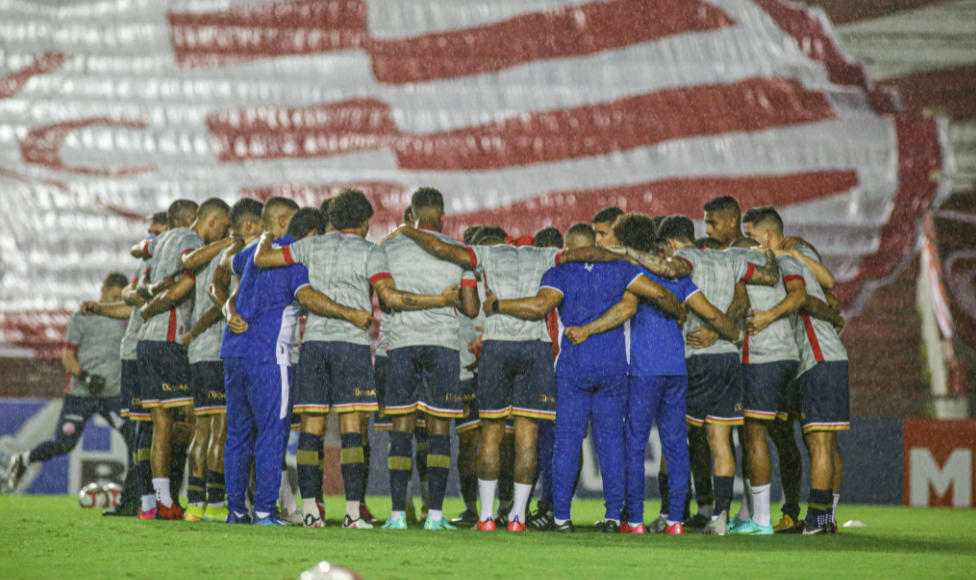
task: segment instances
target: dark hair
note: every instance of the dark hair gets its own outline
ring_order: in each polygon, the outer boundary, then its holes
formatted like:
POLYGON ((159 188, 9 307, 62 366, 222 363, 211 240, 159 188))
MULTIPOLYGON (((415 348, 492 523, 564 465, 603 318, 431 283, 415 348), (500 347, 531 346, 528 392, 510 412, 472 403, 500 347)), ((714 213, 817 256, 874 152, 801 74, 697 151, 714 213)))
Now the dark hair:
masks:
POLYGON ((374 210, 369 200, 363 192, 355 189, 346 189, 333 199, 329 207, 329 220, 334 228, 338 230, 346 230, 360 227, 374 215, 374 210))
POLYGON ((596 239, 595 232, 589 224, 583 223, 577 223, 566 230, 565 237, 567 239, 578 236, 585 237, 592 243, 594 243, 596 239))
POLYGON ((744 248, 749 249, 760 245, 757 241, 749 237, 742 236, 733 241, 730 247, 740 248, 744 248))
POLYGON ((195 218, 198 208, 198 204, 194 201, 186 199, 179 199, 171 203, 167 211, 167 221, 168 225, 171 229, 185 225, 189 225, 195 218))
POLYGON ((644 214, 638 213, 629 213, 618 218, 614 226, 613 231, 615 238, 623 245, 642 252, 653 252, 653 246, 657 240, 657 228, 652 218, 644 214))
POLYGON ((330 214, 329 216, 330 207, 332 202, 332 198, 326 198, 320 203, 319 210, 322 214, 328 225, 331 223, 330 214))
POLYGON ((411 207, 416 209, 433 208, 444 209, 444 202, 443 195, 436 189, 428 187, 423 187, 414 192, 411 199, 411 207))
POLYGON ((770 226, 777 230, 779 234, 783 234, 783 222, 777 211, 771 206, 763 206, 750 209, 746 211, 742 218, 743 223, 751 223, 755 226, 770 226))
POLYGON ((593 216, 592 221, 594 224, 599 223, 611 223, 625 213, 620 208, 611 206, 602 209, 593 216))
POLYGON ((125 274, 114 272, 109 274, 108 274, 104 281, 104 287, 126 288, 129 284, 129 280, 125 274))
POLYGON ((299 205, 292 199, 279 196, 275 196, 266 201, 262 212, 262 217, 265 229, 270 229, 273 225, 274 220, 282 214, 289 211, 294 212, 299 211, 299 205))
POLYGON ((325 219, 317 208, 301 208, 290 219, 287 232, 288 235, 298 240, 305 238, 311 231, 317 230, 319 234, 324 233, 326 225, 325 219))
POLYGON ((483 225, 474 240, 473 245, 480 245, 490 239, 497 239, 503 242, 508 236, 505 230, 498 226, 490 225, 483 225))
POLYGON ((168 225, 168 216, 166 211, 162 211, 152 214, 150 220, 151 224, 168 225))
POLYGON ((413 215, 412 212, 412 207, 409 206, 404 210, 403 215, 402 222, 405 224, 411 223, 413 215))
POLYGON ((659 227, 658 234, 658 238, 663 241, 674 240, 690 243, 694 241, 694 224, 689 218, 683 215, 672 215, 664 219, 659 227))
POLYGON ((202 220, 209 218, 212 214, 219 213, 229 214, 231 208, 226 202, 219 198, 209 198, 200 205, 197 211, 197 219, 202 220))
POLYGON ((236 229, 242 227, 248 220, 257 222, 261 221, 261 217, 263 206, 259 201, 249 198, 241 198, 231 207, 230 212, 231 226, 236 229))
POLYGON ((739 204, 735 198, 730 196, 725 195, 714 198, 706 203, 704 205, 704 210, 709 212, 716 211, 728 211, 733 212, 739 216, 741 212, 739 204))
POLYGON ((474 245, 474 241, 479 237, 480 233, 484 226, 480 225, 473 225, 466 228, 463 233, 462 239, 464 244, 469 245, 474 245))
POLYGON ((538 231, 535 235, 536 247, 543 248, 562 248, 564 244, 563 236, 557 228, 552 226, 549 226, 538 231))
POLYGON ((703 237, 695 240, 694 245, 698 248, 703 250, 706 249, 720 250, 722 246, 720 241, 712 237, 703 237))

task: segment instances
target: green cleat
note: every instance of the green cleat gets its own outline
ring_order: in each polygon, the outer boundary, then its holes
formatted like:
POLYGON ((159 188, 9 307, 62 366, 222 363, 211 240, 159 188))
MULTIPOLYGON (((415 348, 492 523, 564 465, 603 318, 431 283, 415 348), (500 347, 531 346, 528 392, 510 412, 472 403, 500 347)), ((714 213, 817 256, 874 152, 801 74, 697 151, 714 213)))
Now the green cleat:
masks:
POLYGON ((395 518, 391 516, 384 524, 381 529, 402 530, 408 529, 407 523, 405 515, 400 515, 399 517, 395 518))
POLYGON ((730 525, 728 529, 728 534, 741 535, 774 535, 775 533, 771 524, 765 526, 759 525, 753 518, 747 522, 741 522, 736 517, 737 524, 733 527, 730 525))
POLYGON ((434 531, 449 530, 456 530, 457 528, 447 522, 445 518, 438 520, 434 520, 428 516, 424 525, 424 530, 434 531))
POLYGON ((742 520, 737 517, 730 519, 727 527, 728 533, 732 533, 735 529, 747 523, 748 520, 742 520))
POLYGON ((205 512, 203 519, 204 522, 213 523, 225 523, 228 516, 228 510, 226 507, 216 508, 208 505, 205 512))

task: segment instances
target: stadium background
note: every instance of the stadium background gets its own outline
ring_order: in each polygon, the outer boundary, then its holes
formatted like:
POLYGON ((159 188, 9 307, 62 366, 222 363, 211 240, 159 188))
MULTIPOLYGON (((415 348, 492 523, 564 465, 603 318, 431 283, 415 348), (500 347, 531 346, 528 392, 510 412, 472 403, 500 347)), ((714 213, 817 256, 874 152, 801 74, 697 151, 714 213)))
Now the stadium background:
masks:
MULTIPOLYGON (((792 232, 814 241, 839 279, 837 291, 851 320, 843 338, 851 353, 853 412, 860 417, 847 447, 869 451, 850 460, 847 495, 853 503, 910 501, 913 449, 929 448, 932 468, 944 475, 955 451, 976 448, 969 424, 902 420, 909 416, 967 417, 974 314, 971 199, 976 170, 974 1, 884 0, 862 7, 834 0, 809 8, 779 0, 544 0, 491 2, 323 0, 257 3, 250 0, 25 2, 0 1, 0 215, 0 397, 0 451, 0 455, 53 427, 58 402, 23 400, 58 396, 65 381, 57 360, 66 319, 81 300, 94 297, 104 273, 137 269, 126 250, 145 232, 144 216, 179 198, 288 195, 312 205, 350 185, 364 189, 377 207, 374 237, 392 229, 414 186, 435 185, 449 198, 449 232, 456 235, 468 224, 495 222, 517 235, 586 220, 605 204, 648 213, 686 213, 700 222, 702 202, 728 192, 746 206, 770 203, 781 208, 792 232), (872 489, 873 467, 895 470, 890 489, 872 489)), ((71 491, 95 468, 108 469, 120 442, 105 430, 93 429, 72 457, 48 467, 32 491, 71 491)), ((924 494, 927 502, 973 505, 971 496, 956 501, 961 484, 924 494)))

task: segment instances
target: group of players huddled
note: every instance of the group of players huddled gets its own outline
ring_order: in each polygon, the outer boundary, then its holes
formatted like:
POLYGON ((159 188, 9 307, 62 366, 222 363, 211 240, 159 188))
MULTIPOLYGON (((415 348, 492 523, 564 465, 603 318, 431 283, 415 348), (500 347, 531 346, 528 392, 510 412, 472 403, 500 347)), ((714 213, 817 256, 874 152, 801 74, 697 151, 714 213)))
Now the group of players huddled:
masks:
POLYGON ((450 530, 462 523, 480 531, 575 530, 569 512, 582 465, 581 445, 588 428, 599 460, 606 510, 602 532, 683 534, 685 527, 709 534, 833 533, 843 468, 836 432, 850 428, 847 356, 838 334, 844 323, 830 289, 835 281, 814 248, 803 239, 784 237, 784 224, 775 209, 761 206, 742 213, 735 199, 725 196, 704 204, 707 238, 696 239, 693 221, 684 216, 651 216, 605 207, 588 223, 514 239, 495 225, 470 226, 461 243, 442 233, 445 214, 442 193, 424 187, 415 192, 402 224, 378 244, 367 241, 374 209, 364 193, 347 189, 318 208, 301 208, 290 199, 191 202, 181 199, 153 218, 149 237, 131 251, 143 263, 135 278, 109 274, 98 302, 85 302, 68 324, 62 360, 72 377, 55 438, 13 458, 8 483, 15 490, 28 466, 72 450, 89 418, 97 411, 121 430, 132 455, 120 506, 106 514, 235 524, 324 526, 323 479, 327 414, 338 414, 341 475, 346 501, 343 529, 372 528, 377 521, 364 503, 370 463, 369 422, 389 435, 388 477, 393 511, 382 528, 405 529, 416 516, 407 492, 415 466, 422 479, 424 530, 450 530), (645 450, 655 422, 661 439, 661 516, 644 524, 645 450), (460 440, 456 463, 466 510, 449 522, 441 512, 452 461, 450 429, 452 419, 460 440), (786 500, 781 521, 773 527, 770 510, 771 463, 767 435, 777 447, 786 500), (792 422, 799 421, 812 462, 806 519, 800 519, 801 460, 792 422), (732 427, 738 426, 745 492, 740 513, 730 518, 736 463, 732 427), (290 428, 299 430, 297 466, 301 508, 288 481, 285 457, 290 428), (374 357, 371 347, 374 293, 382 313, 374 357), (188 506, 182 509, 170 482, 182 482, 185 469, 188 506), (541 494, 534 514, 527 511, 537 485, 541 494), (692 480, 699 513, 690 516, 692 480))

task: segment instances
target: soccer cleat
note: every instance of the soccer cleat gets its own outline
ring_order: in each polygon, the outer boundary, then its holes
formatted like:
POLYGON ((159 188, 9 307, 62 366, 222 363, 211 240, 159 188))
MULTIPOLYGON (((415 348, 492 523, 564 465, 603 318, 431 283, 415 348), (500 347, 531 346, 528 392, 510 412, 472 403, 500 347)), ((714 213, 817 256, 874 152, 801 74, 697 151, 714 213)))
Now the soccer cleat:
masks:
POLYGON ((727 534, 728 530, 728 518, 727 513, 723 511, 706 526, 699 531, 700 534, 711 535, 716 535, 723 536, 727 534))
POLYGON ((452 525, 443 518, 437 520, 427 517, 423 529, 427 531, 445 531, 456 530, 457 528, 452 525))
POLYGON ((342 526, 343 529, 372 529, 373 527, 370 523, 366 521, 361 517, 355 520, 354 520, 347 514, 346 514, 343 521, 342 526))
POLYGON ((553 526, 551 531, 558 533, 571 533, 575 532, 575 528, 571 520, 568 520, 561 525, 557 525, 553 520, 553 526))
POLYGON ((24 453, 14 455, 8 468, 7 479, 8 492, 12 493, 15 492, 27 468, 27 464, 24 458, 24 453))
POLYGON ((607 519, 604 523, 601 530, 602 533, 621 533, 621 528, 619 523, 613 520, 607 519))
POLYGON ((228 510, 225 506, 219 508, 208 505, 206 509, 203 521, 210 523, 222 523, 226 522, 228 515, 228 510))
POLYGON ((551 528, 554 516, 553 511, 550 509, 546 510, 538 509, 535 514, 530 514, 527 521, 527 526, 532 529, 538 531, 549 531, 551 528))
POLYGON ((229 511, 227 519, 225 523, 230 524, 251 524, 252 520, 250 516, 246 514, 239 516, 233 511, 229 511))
POLYGON ((267 516, 262 518, 257 518, 252 521, 252 525, 259 526, 286 527, 291 525, 289 522, 280 517, 276 511, 271 513, 267 516))
POLYGON ((184 510, 176 500, 170 508, 160 503, 157 507, 156 519, 161 520, 171 520, 176 521, 184 519, 184 510))
POLYGON ((655 521, 645 526, 645 532, 649 534, 656 534, 663 533, 668 526, 666 517, 660 515, 655 521))
POLYGON ((802 535, 827 535, 832 533, 832 525, 828 523, 827 525, 820 526, 811 521, 806 521, 802 530, 802 535))
POLYGON ((316 505, 323 521, 325 520, 326 515, 326 511, 324 502, 316 502, 316 505))
POLYGON ((782 533, 788 530, 797 526, 798 522, 791 516, 787 514, 783 514, 783 515, 779 521, 774 527, 774 533, 782 533))
POLYGON ((621 533, 628 533, 638 535, 643 535, 646 533, 646 529, 643 523, 637 524, 636 526, 632 526, 629 522, 623 521, 622 520, 620 528, 621 533))
POLYGON ((290 512, 286 512, 282 515, 278 516, 290 525, 294 526, 298 526, 303 525, 303 515, 300 509, 295 510, 290 512))
POLYGON ((666 527, 663 532, 666 535, 684 535, 684 526, 680 521, 666 527))
POLYGON ((508 510, 503 511, 499 508, 499 512, 495 520, 496 524, 503 527, 507 526, 509 522, 508 514, 508 510))
POLYGON ((749 521, 740 523, 733 528, 728 529, 728 534, 743 535, 774 535, 773 527, 770 525, 763 526, 757 523, 754 519, 750 519, 749 521))
POLYGON ((489 520, 481 521, 480 520, 471 528, 476 531, 490 532, 496 530, 496 522, 491 518, 487 519, 489 520))
POLYGON ((737 517, 732 518, 728 525, 728 533, 732 533, 736 528, 748 522, 746 520, 742 520, 737 517))
POLYGON ((107 517, 133 517, 137 515, 138 511, 138 507, 123 506, 121 504, 113 509, 109 509, 102 512, 102 516, 107 517))
POLYGON ((206 509, 207 508, 189 505, 184 512, 184 521, 193 522, 199 522, 204 520, 206 509))
POLYGON ((684 520, 683 526, 688 529, 703 529, 711 523, 711 519, 707 516, 700 513, 696 514, 696 515, 685 521, 684 520))
POLYGON ((370 510, 364 502, 360 506, 360 518, 365 521, 372 524, 374 523, 378 523, 379 520, 372 514, 370 510))
POLYGON ((470 525, 474 524, 478 522, 478 514, 471 510, 467 509, 451 520, 451 523, 456 524, 466 525, 470 525))
POLYGON ((303 521, 303 526, 307 528, 323 528, 326 526, 325 521, 321 518, 317 518, 310 514, 305 514, 303 521))
POLYGON ((604 519, 605 520, 601 520, 594 522, 593 526, 597 528, 602 528, 602 527, 605 523, 606 520, 604 519))
POLYGON ((153 508, 150 510, 145 512, 140 508, 137 514, 137 518, 140 520, 155 520, 157 515, 157 508, 153 508))
POLYGON ((516 516, 512 521, 509 522, 508 527, 508 532, 526 532, 526 525, 520 522, 516 516))
POLYGON ((400 530, 404 530, 408 529, 406 516, 401 515, 396 518, 392 517, 388 518, 382 527, 382 529, 400 530))

